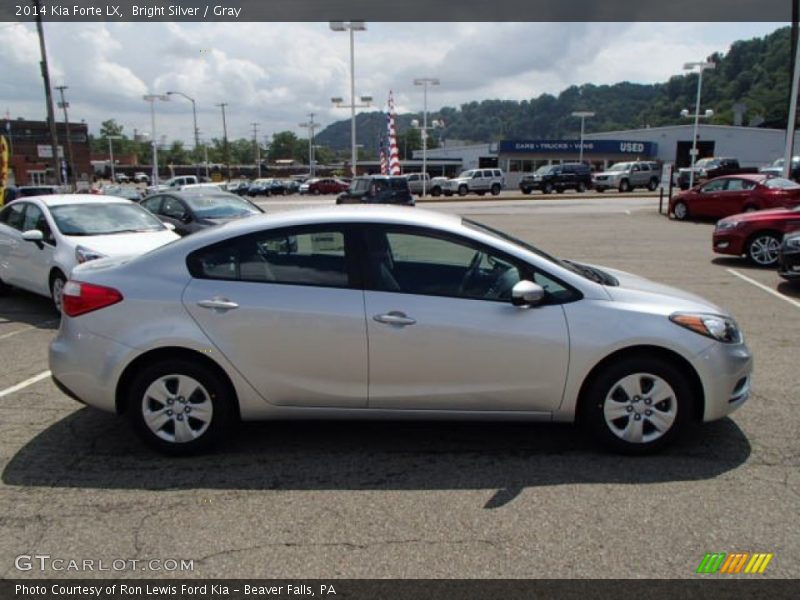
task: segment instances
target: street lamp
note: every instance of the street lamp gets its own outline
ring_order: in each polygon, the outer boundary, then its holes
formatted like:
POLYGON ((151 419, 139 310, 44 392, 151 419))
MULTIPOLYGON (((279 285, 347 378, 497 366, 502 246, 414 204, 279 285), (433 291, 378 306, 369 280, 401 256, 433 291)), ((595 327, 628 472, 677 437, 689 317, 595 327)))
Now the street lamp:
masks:
POLYGON ((314 148, 317 147, 313 145, 314 137, 314 131, 320 124, 314 122, 314 113, 309 113, 309 121, 298 124, 299 127, 308 129, 309 133, 308 137, 309 141, 309 148, 308 152, 309 158, 309 177, 315 177, 315 171, 314 148))
POLYGON ((570 114, 574 117, 579 117, 581 120, 580 139, 579 158, 579 162, 583 163, 584 135, 584 126, 586 118, 590 118, 595 116, 595 113, 590 111, 575 111, 570 114))
POLYGON ((226 168, 228 176, 228 181, 232 180, 231 179, 231 173, 229 149, 227 133, 226 119, 226 115, 225 108, 229 103, 220 103, 215 105, 220 107, 222 112, 223 132, 223 148, 224 156, 226 164, 226 168))
MULTIPOLYGON (((697 154, 697 142, 700 113, 700 105, 703 71, 707 69, 715 69, 715 63, 707 61, 705 62, 688 62, 683 65, 683 69, 691 71, 698 68, 698 81, 694 119, 693 139, 691 153, 691 162, 689 188, 693 187, 694 179, 694 170, 697 154)), ((709 117, 713 115, 713 111, 705 111, 705 117, 709 117)), ((681 112, 684 117, 688 117, 688 109, 681 112)))
MULTIPOLYGON (((197 124, 196 105, 195 100, 184 93, 177 91, 169 91, 165 93, 169 96, 172 95, 178 95, 188 100, 192 103, 195 146, 195 153, 199 147, 199 132, 197 124)), ((195 160, 196 170, 196 175, 199 180, 200 172, 199 161, 195 160)))
MULTIPOLYGON (((437 78, 415 78, 412 83, 416 86, 423 86, 424 105, 423 112, 423 125, 421 129, 421 133, 423 145, 422 188, 422 192, 423 198, 426 194, 427 155, 427 138, 429 128, 427 122, 427 93, 429 85, 436 86, 440 85, 440 80, 437 78)), ((433 125, 430 129, 437 127, 440 123, 434 120, 433 125)))
POLYGON ((120 135, 107 135, 108 144, 111 167, 111 178, 112 182, 116 183, 115 172, 115 165, 114 161, 113 152, 112 140, 118 140, 124 138, 120 135))
POLYGON ((351 164, 353 177, 356 177, 357 148, 356 147, 356 121, 355 112, 356 108, 369 106, 372 98, 363 96, 361 98, 364 104, 356 105, 354 69, 354 31, 366 31, 366 24, 362 21, 331 21, 329 24, 331 30, 339 32, 349 31, 350 41, 350 96, 351 100, 350 104, 346 106, 342 104, 341 99, 331 99, 337 107, 349 107, 351 110, 351 164))
POLYGON ((158 166, 157 143, 156 131, 155 112, 154 108, 156 100, 165 101, 169 101, 169 96, 156 94, 148 94, 143 96, 144 100, 150 103, 151 109, 152 154, 153 158, 152 176, 153 184, 154 186, 158 186, 158 166))

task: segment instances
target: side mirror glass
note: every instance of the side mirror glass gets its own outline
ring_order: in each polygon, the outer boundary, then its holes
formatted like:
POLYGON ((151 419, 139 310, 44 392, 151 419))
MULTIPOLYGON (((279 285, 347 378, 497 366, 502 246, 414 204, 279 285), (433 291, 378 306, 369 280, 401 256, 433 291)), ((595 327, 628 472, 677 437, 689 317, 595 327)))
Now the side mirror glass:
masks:
POLYGON ((186 213, 184 213, 179 219, 182 223, 187 224, 191 222, 192 218, 190 214, 186 213))
POLYGON ((29 230, 22 233, 22 240, 30 242, 41 243, 44 241, 44 237, 43 233, 39 230, 29 230))
POLYGON ((545 290, 539 285, 531 281, 525 280, 521 280, 514 285, 511 292, 511 300, 513 305, 520 307, 534 306, 540 304, 543 300, 545 296, 545 290))
POLYGON ((169 222, 163 222, 164 225, 168 230, 173 231, 176 229, 175 225, 169 222))

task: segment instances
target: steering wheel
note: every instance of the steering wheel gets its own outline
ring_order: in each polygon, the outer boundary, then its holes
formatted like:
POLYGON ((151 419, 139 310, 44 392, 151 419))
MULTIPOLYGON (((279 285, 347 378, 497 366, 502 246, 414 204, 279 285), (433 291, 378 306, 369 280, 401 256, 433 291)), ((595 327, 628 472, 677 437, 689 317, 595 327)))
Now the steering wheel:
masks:
POLYGON ((459 295, 463 295, 469 288, 470 284, 478 272, 480 265, 484 258, 485 254, 478 250, 473 256, 461 282, 459 288, 459 295))

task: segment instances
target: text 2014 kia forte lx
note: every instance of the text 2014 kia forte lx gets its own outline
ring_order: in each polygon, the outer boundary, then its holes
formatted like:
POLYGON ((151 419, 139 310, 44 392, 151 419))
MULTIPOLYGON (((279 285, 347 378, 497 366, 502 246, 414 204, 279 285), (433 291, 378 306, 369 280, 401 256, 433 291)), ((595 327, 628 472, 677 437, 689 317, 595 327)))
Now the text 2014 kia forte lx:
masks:
POLYGON ((345 206, 255 217, 204 231, 131 260, 99 259, 76 268, 63 291, 63 323, 49 350, 53 379, 64 392, 94 407, 127 415, 144 440, 166 453, 188 453, 204 449, 224 436, 238 420, 344 417, 349 418, 492 419, 581 422, 603 443, 626 453, 644 453, 664 447, 692 421, 710 421, 726 416, 747 401, 753 359, 732 316, 706 300, 627 273, 556 259, 521 241, 470 220, 404 208, 345 206))

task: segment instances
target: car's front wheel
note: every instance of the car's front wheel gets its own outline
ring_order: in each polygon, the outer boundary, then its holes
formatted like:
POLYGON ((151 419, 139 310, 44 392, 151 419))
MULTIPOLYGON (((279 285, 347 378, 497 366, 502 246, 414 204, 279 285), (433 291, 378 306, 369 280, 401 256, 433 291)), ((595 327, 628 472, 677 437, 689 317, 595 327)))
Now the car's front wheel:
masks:
POLYGON ((136 431, 147 444, 164 453, 175 455, 187 455, 203 451, 220 441, 230 430, 234 423, 234 403, 233 392, 222 378, 204 365, 187 360, 176 359, 151 364, 140 371, 133 379, 128 391, 128 412, 136 431))
POLYGON ((691 386, 683 373, 670 363, 655 357, 626 358, 603 370, 590 385, 582 403, 580 419, 598 441, 614 450, 628 454, 646 454, 659 450, 675 439, 690 422, 694 400, 691 386))
POLYGON ((463 196, 467 195, 468 191, 468 189, 466 185, 460 185, 458 188, 458 194, 459 196, 463 196))
POLYGON ((746 250, 748 259, 753 263, 762 267, 772 267, 778 264, 781 241, 779 237, 773 233, 769 232, 759 232, 750 238, 747 244, 746 250))

